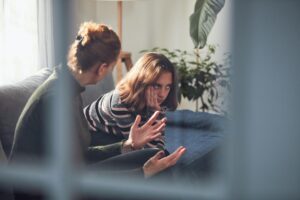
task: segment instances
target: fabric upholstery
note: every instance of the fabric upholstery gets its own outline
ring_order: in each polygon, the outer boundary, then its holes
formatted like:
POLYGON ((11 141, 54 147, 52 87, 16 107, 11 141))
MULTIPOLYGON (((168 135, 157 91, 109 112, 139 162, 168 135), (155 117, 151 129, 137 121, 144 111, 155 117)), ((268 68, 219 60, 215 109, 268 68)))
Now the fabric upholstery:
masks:
MULTIPOLYGON (((3 160, 3 155, 8 156, 10 152, 12 146, 14 134, 15 127, 18 119, 27 101, 35 89, 45 81, 52 72, 52 69, 45 68, 38 71, 38 72, 23 80, 9 85, 0 86, 0 138, 1 142, 0 151, 0 159, 3 160)), ((114 87, 112 76, 108 76, 96 85, 87 86, 85 91, 82 95, 84 105, 89 104, 101 95, 113 89, 114 87)))
MULTIPOLYGON (((180 110, 173 112, 167 112, 167 127, 165 131, 166 137, 166 147, 171 153, 180 145, 186 146, 187 150, 183 157, 180 160, 179 164, 192 166, 191 165, 195 164, 199 165, 199 161, 207 163, 208 162, 199 159, 215 149, 215 148, 219 146, 224 137, 225 133, 226 120, 223 116, 200 112, 194 112, 187 110, 180 110)), ((4 86, 0 86, 0 141, 0 161, 6 162, 6 158, 10 152, 13 140, 15 127, 20 114, 28 99, 32 93, 53 71, 49 69, 44 69, 27 78, 14 84, 4 86)), ((89 104, 103 94, 113 89, 113 84, 112 77, 109 76, 95 86, 88 86, 83 94, 84 105, 89 104)))
POLYGON ((23 80, 10 85, 0 86, 0 114, 1 112, 0 121, 0 137, 5 154, 8 155, 10 151, 12 144, 14 133, 15 127, 19 116, 28 99, 32 93, 51 73, 51 69, 44 69, 39 71, 35 74, 23 80))
POLYGON ((202 157, 219 146, 220 146, 226 134, 226 126, 227 122, 226 118, 222 116, 209 113, 199 112, 195 112, 188 110, 178 110, 174 112, 166 112, 167 120, 167 126, 165 131, 166 137, 166 148, 171 152, 175 151, 179 146, 183 146, 187 148, 186 152, 178 163, 186 166, 198 161, 202 157))

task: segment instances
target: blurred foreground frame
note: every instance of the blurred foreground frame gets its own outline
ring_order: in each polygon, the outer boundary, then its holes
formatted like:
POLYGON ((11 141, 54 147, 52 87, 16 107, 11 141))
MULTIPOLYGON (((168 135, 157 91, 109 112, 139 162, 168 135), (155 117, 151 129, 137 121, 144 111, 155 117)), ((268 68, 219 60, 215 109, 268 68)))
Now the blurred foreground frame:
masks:
MULTIPOLYGON (((234 89, 237 91, 234 102, 235 108, 234 124, 232 132, 228 140, 225 170, 226 180, 218 185, 193 188, 187 188, 184 192, 188 193, 185 199, 193 198, 193 194, 199 199, 256 199, 299 199, 300 162, 299 151, 300 136, 299 131, 299 109, 300 96, 298 87, 300 84, 299 73, 300 75, 299 60, 300 44, 299 40, 300 26, 299 22, 300 14, 298 10, 300 4, 298 0, 273 1, 265 0, 240 0, 234 2, 234 41, 233 62, 235 73, 234 89)), ((101 176, 101 180, 93 174, 81 174, 77 172, 73 178, 80 179, 71 183, 62 179, 56 179, 67 185, 61 188, 56 184, 48 191, 52 193, 52 199, 71 199, 67 195, 58 193, 69 192, 76 189, 80 189, 91 194, 101 193, 100 188, 115 188, 121 181, 120 194, 138 191, 146 195, 160 191, 164 194, 176 195, 180 191, 168 190, 168 184, 164 185, 165 191, 153 184, 142 188, 138 181, 130 185, 118 178, 114 183, 112 178, 108 178, 109 184, 105 183, 106 178, 101 176)), ((30 166, 6 166, 1 163, 0 178, 1 185, 17 184, 24 187, 36 186, 43 187, 50 181, 55 180, 46 168, 42 168, 30 166)), ((63 170, 56 174, 60 176, 65 171, 63 170)), ((116 188, 112 192, 117 193, 116 188)))

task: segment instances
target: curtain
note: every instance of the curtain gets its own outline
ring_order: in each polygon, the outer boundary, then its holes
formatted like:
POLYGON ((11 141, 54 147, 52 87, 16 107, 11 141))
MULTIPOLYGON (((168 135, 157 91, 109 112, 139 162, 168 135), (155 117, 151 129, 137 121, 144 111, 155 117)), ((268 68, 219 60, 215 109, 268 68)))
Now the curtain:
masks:
POLYGON ((39 66, 42 67, 52 68, 55 64, 54 63, 55 58, 54 51, 53 27, 53 1, 51 0, 38 0, 37 3, 38 25, 37 23, 38 29, 38 33, 39 55, 39 66))
POLYGON ((12 83, 24 79, 42 67, 52 66, 53 62, 53 33, 51 17, 52 11, 51 0, 0 0, 1 11, 0 14, 0 43, 1 41, 0 50, 0 85, 12 83))

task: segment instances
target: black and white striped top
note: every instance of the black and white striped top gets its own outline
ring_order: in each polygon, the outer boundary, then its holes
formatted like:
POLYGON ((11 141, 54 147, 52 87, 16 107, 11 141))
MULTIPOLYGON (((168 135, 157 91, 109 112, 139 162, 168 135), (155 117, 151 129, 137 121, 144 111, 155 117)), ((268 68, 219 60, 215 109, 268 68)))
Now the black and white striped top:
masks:
MULTIPOLYGON (((142 118, 140 125, 145 124, 154 112, 147 110, 142 113, 137 113, 132 110, 129 106, 121 102, 119 94, 117 90, 114 90, 110 92, 103 95, 86 107, 84 109, 84 114, 88 122, 89 128, 94 131, 100 130, 110 134, 120 135, 127 139, 129 135, 130 129, 137 115, 140 114, 142 118)), ((165 144, 164 139, 163 133, 162 136, 154 141, 149 143, 144 147, 156 147, 162 149, 164 149, 165 144)), ((162 119, 165 115, 161 113, 158 119, 162 119)))

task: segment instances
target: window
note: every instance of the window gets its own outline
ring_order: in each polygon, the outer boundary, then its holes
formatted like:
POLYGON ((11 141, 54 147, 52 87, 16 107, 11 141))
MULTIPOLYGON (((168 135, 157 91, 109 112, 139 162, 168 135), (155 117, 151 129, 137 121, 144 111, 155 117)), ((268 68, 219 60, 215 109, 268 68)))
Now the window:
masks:
POLYGON ((1 68, 0 79, 0 85, 8 84, 22 79, 28 76, 38 69, 38 41, 37 0, 1 0, 0 33, 0 64, 1 68))
MULTIPOLYGON (((108 176, 102 174, 97 176, 85 171, 73 172, 73 167, 68 159, 70 157, 69 146, 71 135, 60 133, 68 133, 67 128, 64 123, 68 117, 66 113, 70 113, 67 109, 67 101, 64 95, 67 95, 62 92, 60 98, 63 99, 56 104, 61 107, 57 108, 58 117, 54 116, 55 124, 59 124, 49 138, 49 147, 51 150, 52 156, 46 166, 34 165, 35 163, 25 163, 18 165, 12 165, 8 167, 2 167, 0 164, 0 182, 6 184, 12 184, 18 188, 29 191, 33 188, 42 189, 50 199, 72 199, 73 192, 78 192, 89 195, 102 195, 113 196, 117 195, 117 199, 133 195, 138 198, 142 198, 146 196, 155 197, 164 197, 174 199, 179 196, 185 199, 197 198, 203 196, 209 196, 211 199, 220 194, 215 194, 203 187, 201 191, 197 189, 198 183, 193 187, 188 187, 188 184, 180 181, 171 183, 144 184, 130 179, 108 176)), ((41 1, 33 0, 2 0, 1 33, 1 44, 5 44, 1 48, 1 65, 3 68, 1 75, 1 84, 6 84, 10 82, 14 82, 30 75, 38 68, 39 50, 39 37, 38 16, 41 1)), ((68 89, 60 88, 65 91, 69 91, 68 89)), ((59 1, 58 5, 64 4, 59 1)))

